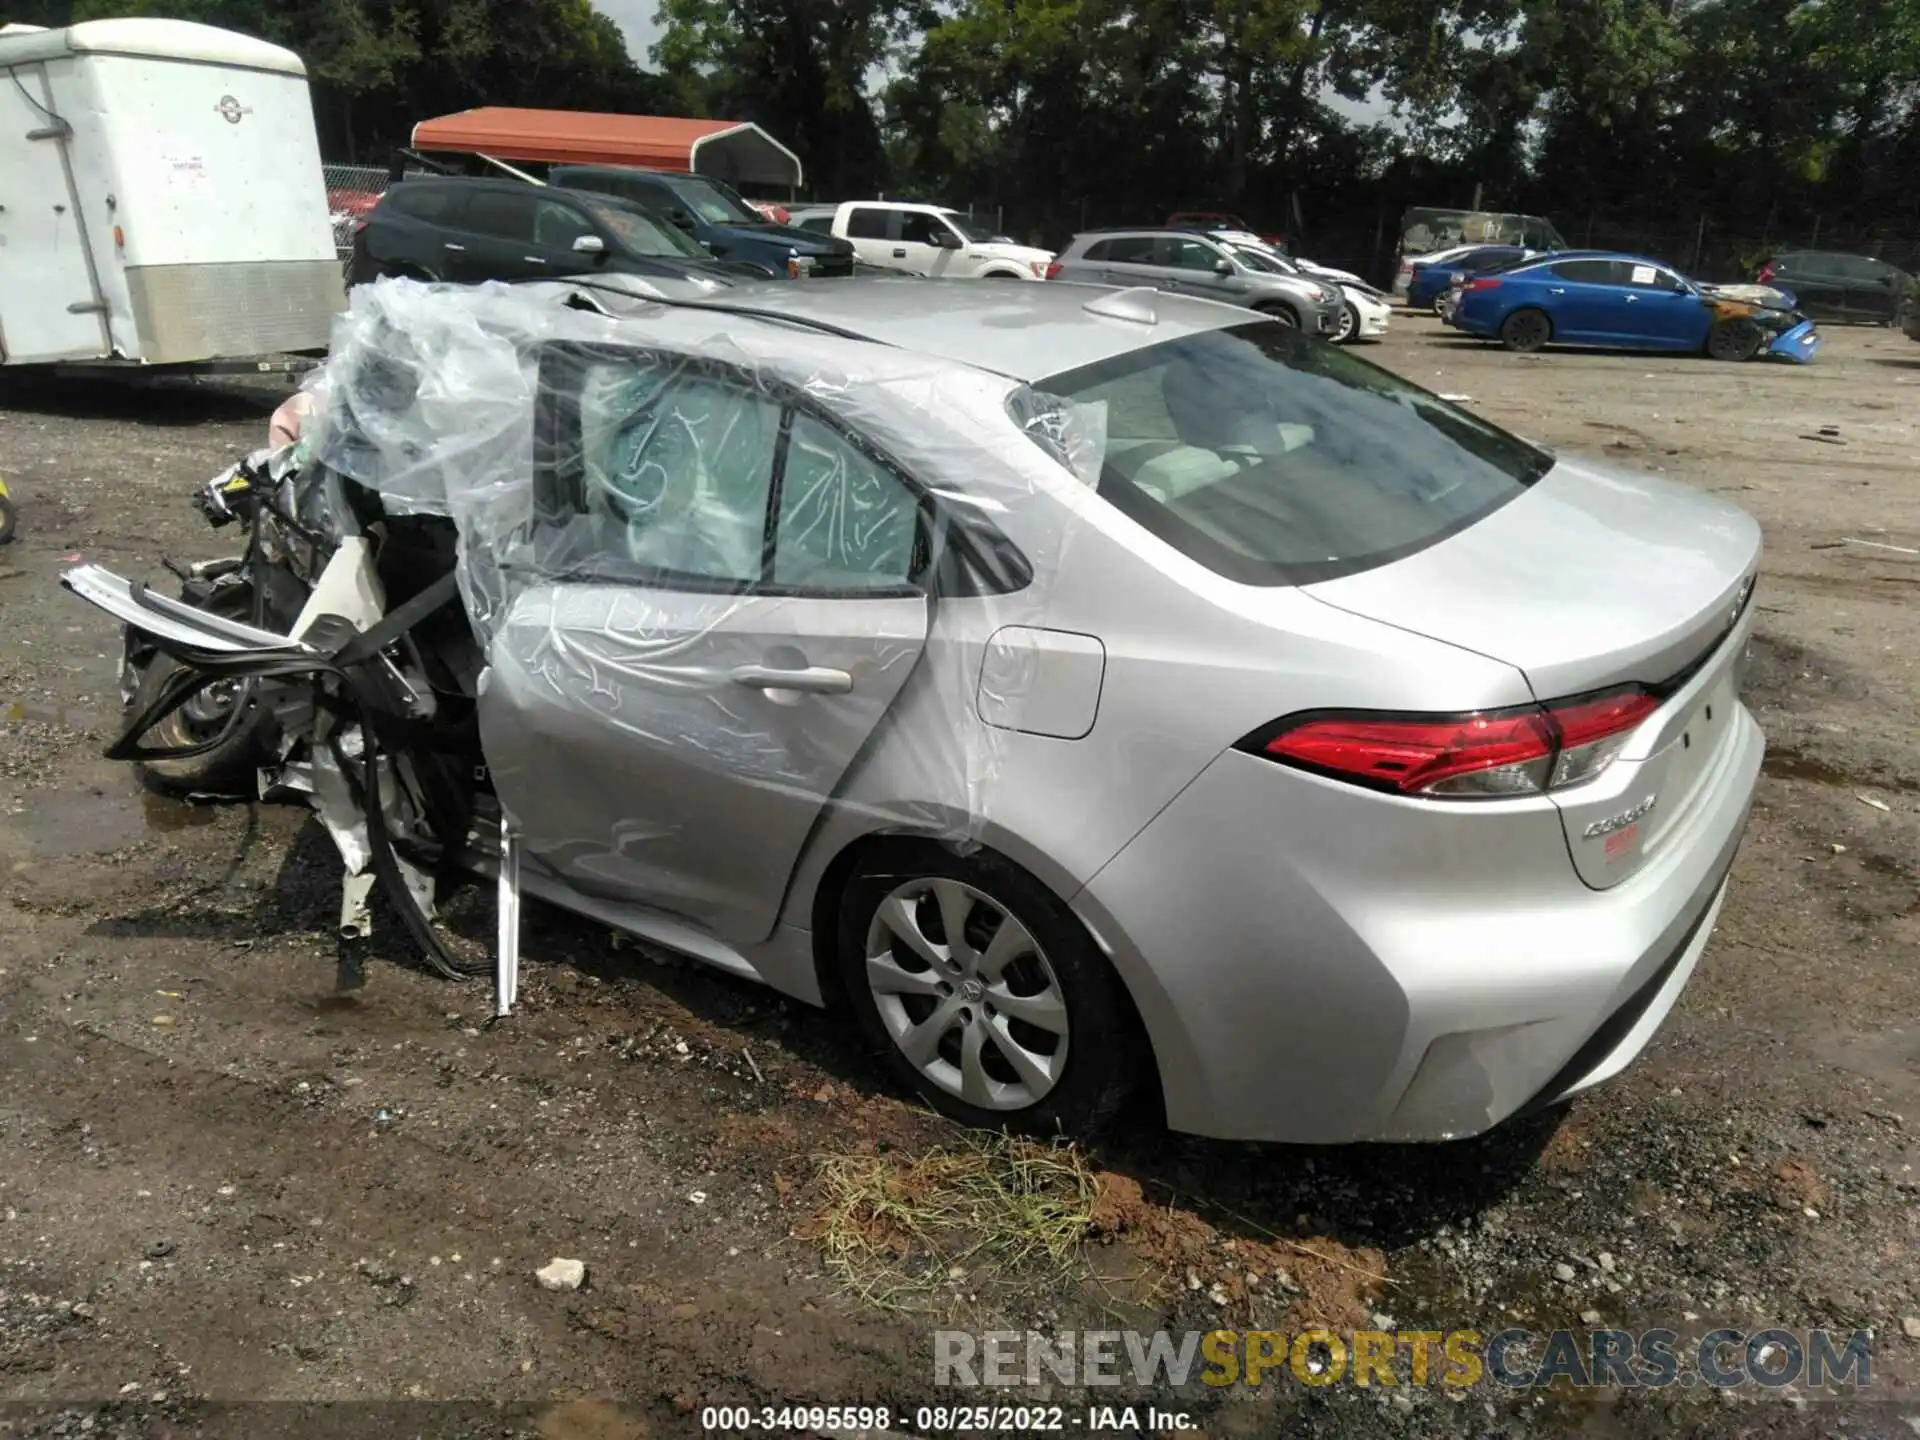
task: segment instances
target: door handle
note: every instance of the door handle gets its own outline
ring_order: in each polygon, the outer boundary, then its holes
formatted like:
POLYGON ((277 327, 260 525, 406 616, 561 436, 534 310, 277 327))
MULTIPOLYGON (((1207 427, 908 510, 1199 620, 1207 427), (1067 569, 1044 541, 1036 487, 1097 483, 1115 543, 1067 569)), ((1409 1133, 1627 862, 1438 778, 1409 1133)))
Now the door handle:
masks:
POLYGON ((897 247, 892 250, 892 256, 895 258, 906 258, 907 252, 905 248, 897 247))
POLYGON ((1637 303, 1639 296, 1629 293, 1624 297, 1626 303, 1637 303))
POLYGON ((523 262, 531 264, 544 266, 547 262, 543 257, 530 256, 523 256, 523 262))
POLYGON ((1549 293, 1555 295, 1564 295, 1566 292, 1564 287, 1549 287, 1549 293))
POLYGON ((787 690, 810 694, 849 694, 854 686, 852 676, 844 670, 813 666, 797 669, 788 669, 751 664, 733 668, 730 678, 736 683, 759 690, 787 690))
POLYGON ((464 245, 454 242, 446 242, 443 249, 456 252, 464 252, 466 248, 464 245))

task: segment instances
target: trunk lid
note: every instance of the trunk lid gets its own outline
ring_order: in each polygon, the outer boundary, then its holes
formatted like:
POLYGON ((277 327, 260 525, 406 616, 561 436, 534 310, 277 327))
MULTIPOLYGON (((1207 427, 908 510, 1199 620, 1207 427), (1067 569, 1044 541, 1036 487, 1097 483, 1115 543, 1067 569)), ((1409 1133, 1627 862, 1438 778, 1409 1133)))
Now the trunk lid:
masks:
POLYGON ((1589 782, 1556 792, 1575 865, 1588 883, 1604 888, 1631 875, 1685 827, 1683 819, 1720 772, 1737 735, 1739 662, 1752 616, 1741 609, 1762 548, 1759 527, 1744 511, 1715 497, 1659 478, 1563 460, 1522 496, 1466 530, 1403 560, 1304 589, 1324 603, 1505 662, 1522 671, 1536 697, 1546 703, 1631 682, 1664 689, 1668 702, 1637 729, 1614 763, 1589 782))
POLYGON ((1701 492, 1660 479, 1562 460, 1526 493, 1465 530, 1400 561, 1304 588, 1321 602, 1512 664, 1522 671, 1540 700, 1553 700, 1628 681, 1661 683, 1686 669, 1726 633, 1732 620, 1727 611, 1758 561, 1761 539, 1757 523, 1738 507, 1701 492))

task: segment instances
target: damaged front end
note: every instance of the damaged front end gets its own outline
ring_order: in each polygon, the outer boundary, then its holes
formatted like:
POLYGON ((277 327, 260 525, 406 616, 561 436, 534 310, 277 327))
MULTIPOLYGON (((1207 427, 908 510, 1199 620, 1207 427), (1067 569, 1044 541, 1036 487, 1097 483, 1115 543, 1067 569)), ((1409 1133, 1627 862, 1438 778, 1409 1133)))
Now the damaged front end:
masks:
POLYGON ((1747 355, 1790 361, 1803 364, 1811 362, 1823 344, 1814 322, 1796 309, 1796 297, 1775 287, 1756 285, 1700 286, 1701 295, 1714 311, 1716 329, 1726 332, 1746 332, 1755 338, 1747 355))
MULTIPOLYGON (((64 573, 63 586, 123 623, 125 729, 106 756, 136 763, 171 788, 212 798, 240 794, 308 804, 327 830, 345 866, 338 930, 348 940, 371 934, 371 893, 380 886, 432 967, 454 979, 493 968, 455 956, 434 927, 437 894, 456 873, 485 867, 499 849, 497 811, 491 813, 473 709, 482 656, 458 602, 454 523, 443 515, 395 513, 374 489, 353 482, 298 441, 252 455, 202 487, 193 502, 214 527, 246 526, 245 553, 193 567, 169 566, 182 581, 178 600, 91 564, 64 573), (206 761, 230 756, 242 761, 213 775, 206 761)), ((381 409, 411 405, 418 378, 388 363, 356 372, 351 391, 314 397, 331 428, 330 446, 351 446, 355 431, 382 425, 381 409)))

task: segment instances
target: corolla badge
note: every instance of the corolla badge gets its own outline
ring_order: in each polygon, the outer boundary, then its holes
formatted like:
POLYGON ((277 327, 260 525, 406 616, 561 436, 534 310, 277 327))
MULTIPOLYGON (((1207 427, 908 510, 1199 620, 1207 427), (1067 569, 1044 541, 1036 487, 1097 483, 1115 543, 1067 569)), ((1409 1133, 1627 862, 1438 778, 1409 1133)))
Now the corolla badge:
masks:
POLYGON ((1609 835, 1624 829, 1650 813, 1655 808, 1658 793, 1647 796, 1637 804, 1622 812, 1589 824, 1583 832, 1583 838, 1592 839, 1609 835))
POLYGON ((230 124, 238 125, 244 116, 254 113, 251 106, 243 106, 238 99, 231 95, 223 95, 214 109, 230 124))

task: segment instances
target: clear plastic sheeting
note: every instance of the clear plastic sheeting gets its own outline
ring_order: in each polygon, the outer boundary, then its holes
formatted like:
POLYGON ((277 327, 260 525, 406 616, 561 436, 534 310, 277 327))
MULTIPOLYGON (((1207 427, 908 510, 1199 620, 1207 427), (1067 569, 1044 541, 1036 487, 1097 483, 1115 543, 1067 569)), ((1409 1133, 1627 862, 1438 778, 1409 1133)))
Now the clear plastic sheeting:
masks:
POLYGON ((978 723, 975 692, 991 683, 997 713, 1017 712, 1024 673, 981 674, 981 622, 1035 624, 1066 538, 1060 519, 1077 508, 1027 504, 1038 488, 1073 489, 1097 480, 1105 442, 1105 407, 1069 404, 962 365, 795 323, 565 283, 459 288, 387 280, 355 291, 325 367, 311 378, 302 484, 345 534, 385 516, 444 516, 454 524, 460 594, 489 668, 477 704, 489 769, 530 857, 584 888, 648 894, 742 939, 767 933, 750 894, 779 896, 789 864, 827 801, 861 805, 858 771, 876 765, 889 775, 869 793, 920 797, 886 821, 955 839, 976 839, 991 813, 997 754, 1009 731, 978 723), (764 809, 751 829, 767 853, 692 856, 702 845, 732 845, 739 828, 703 824, 716 800, 764 809), (732 864, 740 873, 729 897, 675 891, 732 864), (376 493, 377 506, 339 505, 339 481, 376 493), (946 623, 950 606, 970 607, 964 627, 946 623))

